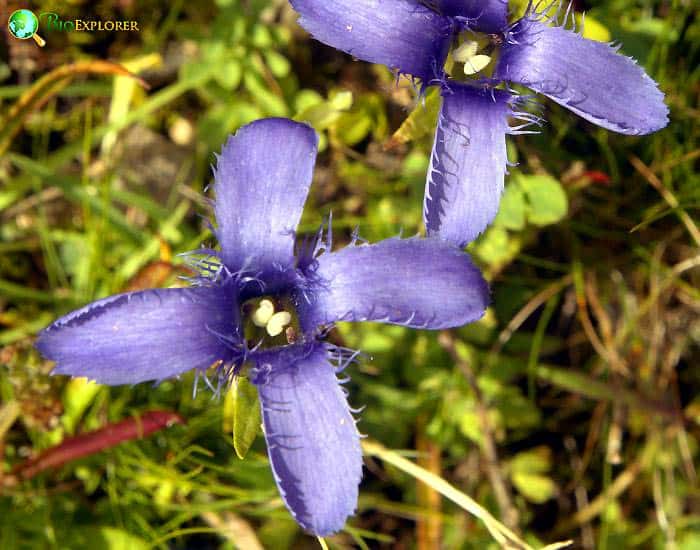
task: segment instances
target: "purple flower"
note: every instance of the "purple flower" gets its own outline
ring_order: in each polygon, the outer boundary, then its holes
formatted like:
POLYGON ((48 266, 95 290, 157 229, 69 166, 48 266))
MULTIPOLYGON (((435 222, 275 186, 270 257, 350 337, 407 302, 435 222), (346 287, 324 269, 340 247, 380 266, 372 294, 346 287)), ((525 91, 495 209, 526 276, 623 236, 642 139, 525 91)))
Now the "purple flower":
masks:
MULTIPOLYGON (((618 47, 585 39, 578 33, 547 24, 553 19, 531 6, 520 20, 508 25, 508 0, 289 0, 300 16, 299 23, 320 41, 367 61, 383 64, 399 72, 422 80, 422 86, 440 85, 443 98, 426 185, 424 219, 428 233, 462 246, 477 237, 495 217, 503 188, 507 161, 505 135, 523 132, 529 124, 540 122, 539 118, 522 110, 525 99, 512 92, 511 84, 527 86, 601 127, 629 135, 646 134, 660 129, 668 123, 668 111, 657 85, 633 60, 617 53, 618 47), (510 128, 507 121, 512 115, 521 122, 510 128)), ((557 18, 566 23, 574 14, 560 9, 557 18)))
POLYGON ((157 289, 123 294, 99 300, 58 320, 41 333, 36 345, 45 356, 57 362, 55 373, 86 377, 111 385, 166 379, 196 368, 199 375, 211 368, 224 383, 234 375, 247 375, 258 388, 270 463, 282 497, 298 524, 316 535, 326 535, 339 530, 356 507, 362 464, 358 431, 336 373, 354 358, 353 352, 333 347, 322 339, 336 321, 376 321, 418 328, 439 329, 463 325, 481 317, 489 300, 487 285, 466 254, 449 244, 433 238, 389 239, 373 245, 353 243, 340 251, 331 252, 329 239, 320 235, 294 253, 295 233, 311 182, 317 147, 317 136, 311 127, 284 119, 266 119, 245 126, 225 144, 215 172, 215 233, 222 248, 196 257, 201 273, 190 288, 157 289))

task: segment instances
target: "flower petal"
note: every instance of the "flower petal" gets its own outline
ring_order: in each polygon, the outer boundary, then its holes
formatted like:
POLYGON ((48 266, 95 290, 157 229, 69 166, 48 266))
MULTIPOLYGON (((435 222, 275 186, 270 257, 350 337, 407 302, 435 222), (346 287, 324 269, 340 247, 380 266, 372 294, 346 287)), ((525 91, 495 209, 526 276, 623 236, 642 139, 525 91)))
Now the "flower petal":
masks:
POLYGON ((507 0, 438 0, 438 8, 442 14, 449 16, 458 16, 466 18, 470 29, 477 32, 492 33, 502 32, 507 27, 508 9, 508 4, 507 0))
POLYGON ((442 69, 451 37, 451 22, 415 0, 291 0, 292 7, 300 14, 299 24, 317 40, 366 61, 382 64, 401 72, 419 77, 426 82, 437 76, 442 69))
POLYGON ((169 378, 195 368, 205 369, 219 360, 228 361, 232 353, 217 334, 238 339, 238 306, 234 294, 223 287, 186 288, 149 290, 117 295, 94 302, 59 319, 40 333, 36 346, 45 357, 58 363, 53 374, 84 376, 104 384, 117 385, 169 378))
POLYGON ((227 141, 219 158, 215 172, 215 213, 218 226, 216 235, 221 245, 223 262, 232 271, 269 271, 275 266, 291 267, 294 260, 293 251, 296 228, 299 222, 311 182, 317 149, 318 136, 310 126, 282 118, 270 118, 256 121, 241 128, 227 141))
POLYGON ((376 321, 418 328, 439 329, 460 326, 478 319, 483 315, 488 302, 488 286, 468 255, 450 244, 437 239, 409 239, 391 238, 373 245, 349 246, 336 252, 323 254, 317 259, 316 281, 308 294, 309 300, 300 299, 297 309, 303 330, 308 333, 317 327, 339 321, 376 321))
POLYGON ((604 128, 629 135, 647 134, 663 128, 668 122, 668 109, 663 101, 664 95, 656 84, 634 60, 618 53, 617 48, 612 45, 585 39, 578 34, 559 27, 550 27, 536 19, 536 15, 518 21, 513 27, 509 38, 503 46, 494 77, 525 85, 543 94, 587 120, 604 128))
POLYGON ((256 354, 252 381, 258 386, 269 458, 280 493, 287 507, 300 525, 315 535, 326 536, 342 529, 348 516, 354 513, 357 504, 358 488, 362 475, 362 456, 358 432, 333 366, 329 363, 325 347, 321 344, 290 346, 256 354))
POLYGON ((477 237, 495 217, 503 188, 507 161, 505 136, 509 129, 507 120, 511 112, 511 97, 509 93, 497 90, 482 89, 450 83, 450 90, 443 93, 443 103, 440 113, 427 178, 424 205, 424 219, 428 235, 436 236, 462 247, 477 237))

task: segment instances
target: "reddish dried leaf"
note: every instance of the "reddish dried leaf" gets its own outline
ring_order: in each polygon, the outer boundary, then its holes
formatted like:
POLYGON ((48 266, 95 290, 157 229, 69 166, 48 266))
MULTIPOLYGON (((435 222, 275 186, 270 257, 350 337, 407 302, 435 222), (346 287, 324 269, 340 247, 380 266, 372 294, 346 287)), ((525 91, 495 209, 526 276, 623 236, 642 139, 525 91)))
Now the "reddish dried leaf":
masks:
POLYGON ((24 479, 30 479, 45 470, 58 467, 68 462, 96 453, 124 442, 145 437, 157 431, 172 425, 185 422, 183 418, 176 413, 168 411, 150 411, 139 417, 134 417, 112 424, 107 425, 103 428, 66 439, 58 445, 48 449, 39 455, 15 467, 12 473, 24 479))

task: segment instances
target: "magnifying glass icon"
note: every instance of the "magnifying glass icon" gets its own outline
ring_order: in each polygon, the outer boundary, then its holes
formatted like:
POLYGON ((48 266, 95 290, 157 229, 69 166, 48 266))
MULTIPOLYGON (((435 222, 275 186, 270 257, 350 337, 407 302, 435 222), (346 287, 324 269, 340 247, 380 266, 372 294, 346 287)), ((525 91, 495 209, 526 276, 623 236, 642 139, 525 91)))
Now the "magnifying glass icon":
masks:
POLYGON ((38 19, 34 13, 26 9, 21 9, 13 12, 8 20, 8 28, 11 34, 16 38, 23 40, 32 38, 39 47, 44 47, 46 42, 42 37, 37 34, 39 23, 38 19))

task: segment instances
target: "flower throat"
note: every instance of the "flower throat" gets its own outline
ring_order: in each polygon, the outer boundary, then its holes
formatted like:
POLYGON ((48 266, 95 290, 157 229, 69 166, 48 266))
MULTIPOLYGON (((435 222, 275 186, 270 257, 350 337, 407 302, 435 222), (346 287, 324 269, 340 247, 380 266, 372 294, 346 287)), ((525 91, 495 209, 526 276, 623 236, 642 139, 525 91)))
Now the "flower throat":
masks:
POLYGON ((289 299, 284 298, 263 296, 246 301, 242 307, 242 315, 244 336, 250 347, 258 347, 264 349, 291 344, 297 341, 299 333, 299 326, 295 308, 289 299))
POLYGON ((469 31, 463 31, 458 35, 448 56, 445 63, 445 71, 453 80, 462 81, 470 81, 491 77, 499 55, 499 47, 503 40, 502 36, 498 34, 486 34, 469 31))

